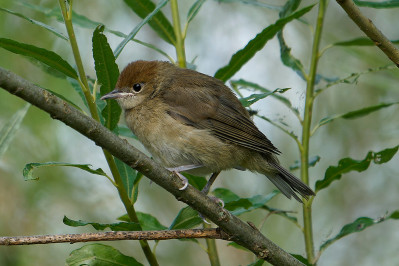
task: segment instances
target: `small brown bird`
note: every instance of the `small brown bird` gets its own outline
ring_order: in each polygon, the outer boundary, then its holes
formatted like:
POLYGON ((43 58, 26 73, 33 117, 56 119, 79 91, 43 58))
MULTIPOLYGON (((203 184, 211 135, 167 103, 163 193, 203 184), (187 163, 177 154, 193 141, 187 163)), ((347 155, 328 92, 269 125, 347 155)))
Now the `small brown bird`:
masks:
POLYGON ((219 80, 201 73, 192 70, 180 68, 168 62, 152 61, 137 61, 131 63, 123 70, 113 91, 105 95, 101 99, 116 99, 124 111, 127 125, 153 156, 155 160, 159 162, 169 169, 176 172, 185 171, 196 174, 203 174, 216 173, 230 168, 245 169, 266 175, 279 189, 288 198, 294 197, 297 201, 302 202, 296 193, 306 198, 314 193, 310 188, 281 166, 275 156, 281 153, 255 125, 250 118, 249 114, 229 88, 219 80))

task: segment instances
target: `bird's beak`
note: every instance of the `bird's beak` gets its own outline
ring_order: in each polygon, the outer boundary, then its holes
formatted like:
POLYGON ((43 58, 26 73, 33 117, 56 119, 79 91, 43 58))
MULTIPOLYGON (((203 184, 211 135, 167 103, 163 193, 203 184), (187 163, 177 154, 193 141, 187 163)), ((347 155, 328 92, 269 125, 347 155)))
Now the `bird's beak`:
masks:
POLYGON ((99 99, 103 100, 112 99, 123 98, 127 96, 131 96, 132 94, 133 93, 122 92, 116 89, 112 91, 107 94, 104 95, 99 99))

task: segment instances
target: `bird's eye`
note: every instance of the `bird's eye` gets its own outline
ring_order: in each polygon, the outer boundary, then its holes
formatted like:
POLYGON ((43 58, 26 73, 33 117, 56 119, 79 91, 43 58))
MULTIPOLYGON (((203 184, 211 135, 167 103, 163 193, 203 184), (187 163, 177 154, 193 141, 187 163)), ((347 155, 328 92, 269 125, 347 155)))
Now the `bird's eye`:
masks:
POLYGON ((140 92, 142 88, 142 85, 139 83, 137 83, 133 85, 133 90, 136 92, 140 92))

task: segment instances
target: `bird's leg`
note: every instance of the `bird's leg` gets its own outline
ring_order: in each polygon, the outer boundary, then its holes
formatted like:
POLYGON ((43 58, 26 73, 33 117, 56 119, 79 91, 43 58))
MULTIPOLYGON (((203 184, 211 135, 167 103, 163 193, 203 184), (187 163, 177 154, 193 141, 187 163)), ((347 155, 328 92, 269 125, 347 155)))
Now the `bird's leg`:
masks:
POLYGON ((217 172, 213 173, 207 183, 202 190, 202 192, 206 195, 208 194, 211 186, 213 184, 217 177, 220 173, 221 172, 217 172))
POLYGON ((182 190, 186 189, 189 183, 186 177, 183 176, 180 172, 186 171, 202 167, 202 165, 182 165, 184 166, 180 166, 172 168, 167 168, 169 171, 173 172, 182 180, 183 184, 183 186, 178 190, 182 190))

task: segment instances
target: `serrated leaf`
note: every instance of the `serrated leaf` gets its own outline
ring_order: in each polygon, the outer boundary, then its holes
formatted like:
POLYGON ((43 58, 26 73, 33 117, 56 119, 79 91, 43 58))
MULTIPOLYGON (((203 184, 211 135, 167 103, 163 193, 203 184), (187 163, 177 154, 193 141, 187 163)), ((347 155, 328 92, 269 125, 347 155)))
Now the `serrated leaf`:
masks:
POLYGON ((148 17, 152 13, 154 13, 148 23, 150 26, 162 39, 171 44, 174 44, 176 41, 176 37, 172 25, 163 13, 158 10, 163 7, 168 1, 159 2, 157 6, 150 0, 143 0, 139 1, 131 0, 123 0, 137 15, 143 19, 148 17))
POLYGON ((71 252, 69 256, 66 260, 66 265, 71 266, 91 265, 102 266, 128 265, 131 266, 144 266, 135 259, 125 255, 116 249, 110 246, 102 244, 90 244, 82 247, 71 252))
POLYGON ((392 219, 399 219, 399 212, 398 210, 389 215, 380 218, 374 219, 367 217, 361 217, 357 219, 353 222, 345 225, 336 236, 333 237, 324 242, 320 247, 321 252, 336 241, 348 235, 353 233, 360 232, 369 227, 387 220, 392 219))
MULTIPOLYGON (((101 95, 104 95, 110 92, 114 89, 119 76, 119 70, 117 65, 115 62, 115 58, 111 49, 108 43, 105 35, 103 34, 104 26, 100 24, 96 29, 93 34, 92 43, 93 41, 93 56, 95 63, 95 67, 97 78, 101 86, 101 95)), ((109 100, 101 113, 105 120, 105 126, 112 131, 117 125, 122 111, 120 107, 116 101, 109 100)))
POLYGON ((318 124, 311 132, 315 132, 318 128, 335 120, 340 118, 347 119, 354 119, 362 117, 374 112, 378 111, 381 109, 386 108, 399 103, 399 102, 395 102, 391 103, 383 103, 376 105, 363 108, 345 113, 326 117, 320 120, 318 124))
POLYGON ((263 30, 263 31, 256 35, 256 37, 250 41, 248 43, 245 47, 234 54, 231 58, 229 63, 225 66, 221 68, 215 73, 215 77, 225 82, 235 74, 246 63, 260 50, 262 49, 267 42, 271 39, 289 22, 302 16, 308 12, 312 9, 314 5, 312 5, 302 9, 295 13, 287 17, 277 20, 275 24, 269 26, 263 30))
POLYGON ((132 222, 124 222, 114 223, 104 224, 93 222, 87 222, 80 220, 74 220, 67 218, 69 217, 64 216, 63 221, 64 224, 73 227, 80 227, 90 225, 95 229, 98 230, 106 230, 104 229, 109 228, 113 231, 140 231, 141 229, 139 224, 132 222))
POLYGON ((363 160, 355 160, 351 158, 344 158, 340 160, 337 166, 332 166, 328 167, 325 173, 324 179, 317 181, 315 187, 316 187, 315 191, 317 192, 329 186, 333 181, 338 180, 342 177, 342 174, 347 173, 351 171, 355 171, 360 172, 367 170, 369 166, 372 161, 376 164, 380 164, 385 163, 392 159, 399 149, 399 145, 393 148, 390 148, 377 152, 370 151, 363 160))
POLYGON ((394 8, 399 7, 399 2, 398 0, 380 1, 376 2, 372 1, 366 1, 354 0, 354 3, 358 6, 368 7, 373 8, 394 8))
POLYGON ((188 206, 181 209, 172 223, 169 227, 169 229, 190 229, 195 227, 201 224, 202 220, 199 216, 198 212, 192 209, 192 208, 188 206))
POLYGON ((3 126, 0 131, 0 158, 5 153, 14 137, 15 137, 16 133, 20 126, 31 104, 27 103, 25 106, 13 114, 13 115, 3 126))
POLYGON ((47 162, 45 163, 32 163, 26 164, 23 170, 23 175, 25 180, 36 180, 40 178, 36 177, 33 177, 33 171, 38 168, 43 167, 59 166, 74 167, 89 172, 89 173, 103 176, 108 177, 106 173, 100 168, 96 169, 92 169, 90 168, 91 164, 74 164, 58 162, 47 162))
POLYGON ((63 59, 57 54, 51 51, 31 45, 22 43, 9 39, 4 38, 0 38, 0 47, 1 47, 11 52, 25 56, 30 57, 43 63, 53 68, 59 72, 71 78, 78 79, 76 71, 63 59))
POLYGON ((115 158, 115 163, 122 179, 123 184, 129 198, 132 202, 133 191, 133 187, 135 180, 137 176, 137 171, 134 170, 123 162, 121 161, 117 158, 115 158))
POLYGON ((0 7, 0 11, 3 11, 21 18, 26 20, 35 25, 37 25, 45 29, 59 37, 65 40, 68 40, 68 36, 67 38, 63 33, 52 27, 41 22, 30 18, 20 13, 16 12, 0 7))

